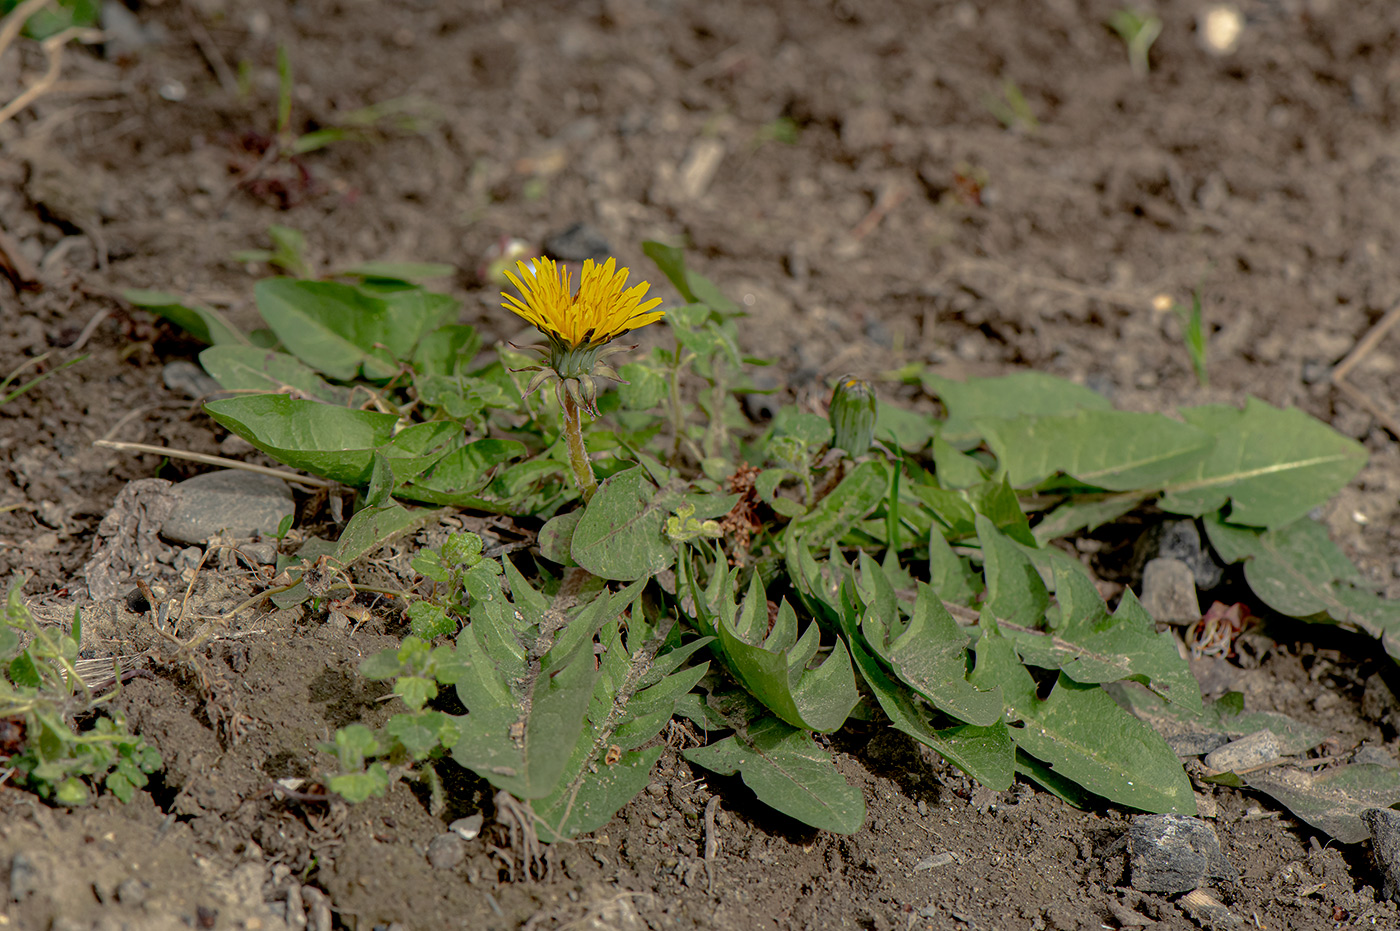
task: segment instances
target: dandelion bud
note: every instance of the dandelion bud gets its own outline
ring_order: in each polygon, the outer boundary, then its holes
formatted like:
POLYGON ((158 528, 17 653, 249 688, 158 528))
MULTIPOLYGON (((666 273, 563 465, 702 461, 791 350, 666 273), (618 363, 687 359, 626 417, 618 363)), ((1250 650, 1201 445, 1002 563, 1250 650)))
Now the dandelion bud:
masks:
POLYGON ((835 387, 829 410, 829 417, 834 433, 834 446, 843 449, 852 456, 859 456, 868 450, 873 440, 876 417, 876 399, 873 390, 867 382, 855 376, 842 376, 835 387))

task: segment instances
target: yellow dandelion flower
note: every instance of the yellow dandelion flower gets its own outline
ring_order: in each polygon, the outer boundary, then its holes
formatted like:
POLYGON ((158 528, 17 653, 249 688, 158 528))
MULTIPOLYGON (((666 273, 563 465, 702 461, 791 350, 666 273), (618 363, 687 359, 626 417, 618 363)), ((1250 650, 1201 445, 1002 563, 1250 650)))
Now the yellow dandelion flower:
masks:
POLYGON ((519 277, 508 269, 504 273, 520 292, 521 297, 503 293, 503 306, 524 318, 549 339, 569 349, 602 345, 622 334, 654 322, 664 316, 664 311, 654 309, 662 303, 660 297, 643 302, 650 285, 645 281, 627 289, 629 268, 617 268, 613 257, 600 266, 591 259, 584 262, 577 290, 571 290, 569 270, 546 258, 538 258, 529 263, 517 262, 519 277))
POLYGON ((527 396, 549 380, 558 379, 561 405, 566 393, 585 410, 596 415, 597 377, 621 382, 621 377, 602 359, 627 347, 607 347, 609 342, 624 333, 662 319, 665 312, 656 309, 662 299, 643 300, 650 286, 644 281, 628 289, 628 268, 617 268, 613 258, 600 265, 590 260, 584 262, 577 289, 572 289, 570 272, 550 259, 540 258, 515 263, 520 275, 507 270, 505 274, 521 293, 519 297, 502 292, 503 306, 531 323, 546 339, 547 343, 529 347, 541 355, 544 365, 527 368, 538 373, 526 389, 527 396))

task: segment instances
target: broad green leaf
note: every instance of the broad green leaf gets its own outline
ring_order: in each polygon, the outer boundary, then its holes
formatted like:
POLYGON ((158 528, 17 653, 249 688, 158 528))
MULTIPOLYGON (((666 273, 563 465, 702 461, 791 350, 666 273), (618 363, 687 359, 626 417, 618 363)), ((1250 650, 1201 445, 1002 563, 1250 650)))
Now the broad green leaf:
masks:
POLYGON ((930 710, 916 699, 907 688, 890 676, 865 646, 860 637, 848 629, 848 637, 857 667, 893 726, 934 750, 986 786, 996 791, 1008 790, 1014 780, 1014 746, 1005 723, 999 720, 990 726, 957 725, 941 729, 934 728, 930 722, 930 710))
POLYGON ((1284 526, 1306 515, 1311 509, 1327 501, 1360 471, 1368 458, 1364 446, 1297 409, 1279 409, 1255 398, 1248 398, 1244 409, 1215 405, 1184 409, 1181 413, 1187 422, 1216 438, 1209 456, 1168 480, 1160 506, 1167 511, 1200 516, 1219 509, 1230 501, 1229 519, 1232 523, 1273 528, 1284 526))
POLYGON ((1087 684, 1111 682, 1130 678, 1142 682, 1164 698, 1195 712, 1202 707, 1200 688, 1168 631, 1157 632, 1155 623, 1129 589, 1125 592, 1117 609, 1111 616, 1091 581, 1081 573, 1056 566, 1057 609, 1051 613, 1055 622, 1049 632, 1002 630, 1015 644, 1020 657, 1026 664, 1059 669, 1075 682, 1087 684))
POLYGON ((361 485, 369 479, 374 450, 390 441, 397 419, 394 415, 343 408, 279 394, 234 397, 206 403, 205 408, 217 423, 247 440, 259 449, 287 465, 351 485, 361 485))
POLYGON ((414 351, 412 360, 415 370, 424 375, 452 376, 459 373, 462 367, 469 365, 480 350, 482 340, 474 327, 467 325, 447 324, 427 333, 419 341, 414 351))
POLYGON ((1192 787, 1175 754, 1157 733, 1117 705, 1098 685, 1079 685, 1061 674, 1047 700, 1037 699, 1035 681, 1017 659, 1012 643, 999 635, 985 630, 976 647, 978 662, 972 681, 983 686, 1000 685, 1008 702, 1008 721, 1020 724, 1011 728, 1012 739, 1027 753, 1050 764, 1056 773, 1092 792, 1117 803, 1149 812, 1196 813, 1192 787))
POLYGON ((1038 627, 1050 603, 1049 595, 1040 575, 1031 561, 1016 545, 1001 534, 988 518, 979 514, 976 519, 977 532, 982 548, 987 597, 983 607, 983 614, 989 613, 998 620, 1006 620, 1025 627, 1038 627))
POLYGON ((350 400, 350 389, 329 384, 318 376, 316 372, 289 354, 242 345, 221 344, 207 348, 199 354, 201 365, 224 388, 231 391, 255 391, 269 393, 296 394, 335 405, 346 406, 350 400))
POLYGON ((487 438, 473 441, 442 456, 427 471, 401 486, 397 492, 403 498, 445 505, 467 506, 475 503, 475 498, 491 479, 493 470, 512 459, 524 456, 527 451, 523 444, 514 440, 487 438))
POLYGON ((1307 620, 1331 622, 1362 631, 1380 640, 1389 654, 1400 661, 1400 602, 1387 601, 1363 587, 1364 578, 1341 550, 1330 539, 1324 526, 1307 517, 1268 532, 1236 526, 1212 517, 1204 521, 1210 542, 1226 562, 1244 561, 1244 576, 1252 591, 1270 607, 1283 614, 1307 620))
POLYGON ((630 581, 650 575, 669 567, 676 558, 675 547, 663 535, 664 522, 682 498, 677 492, 659 489, 650 481, 642 467, 637 466, 616 474, 605 480, 587 506, 574 531, 570 553, 580 566, 605 579, 630 581))
POLYGON ((1032 532, 1038 546, 1045 546, 1054 540, 1069 536, 1080 531, 1092 531, 1103 525, 1110 523, 1137 507, 1144 500, 1139 497, 1119 495, 1107 496, 1075 495, 1051 510, 1037 523, 1032 532))
POLYGON ((825 497, 809 513, 790 521, 786 534, 801 534, 808 545, 822 550, 834 543, 885 499, 889 485, 888 467, 874 460, 860 463, 825 497))
POLYGON ((937 526, 945 528, 944 535, 954 540, 972 536, 975 532, 975 512, 965 493, 943 488, 935 485, 911 484, 908 488, 909 493, 919 500, 934 519, 937 526))
POLYGON ((367 279, 377 279, 412 283, 424 280, 448 277, 454 274, 455 270, 453 266, 440 263, 366 261, 337 273, 343 276, 367 279))
POLYGON ((250 346, 249 338, 236 329, 218 312, 209 308, 185 306, 177 296, 160 291, 129 289, 123 292, 123 297, 134 305, 168 319, 197 339, 209 345, 250 346))
POLYGON ((569 792, 566 785, 532 804, 531 808, 540 821, 540 838, 546 842, 557 842, 600 829, 622 808, 645 789, 650 780, 651 773, 664 748, 659 746, 645 749, 624 751, 618 760, 610 764, 599 761, 597 770, 581 782, 576 792, 569 792))
POLYGON ((813 622, 800 637, 796 636, 796 616, 785 600, 779 609, 779 620, 769 633, 767 600, 759 576, 755 574, 741 608, 735 605, 727 578, 720 590, 714 633, 726 664, 740 684, 778 716, 794 726, 829 733, 841 727, 859 700, 850 658, 844 643, 838 639, 821 665, 808 668, 819 647, 820 628, 813 622))
POLYGON ((570 553, 573 535, 579 521, 584 513, 582 508, 557 515, 549 520, 539 531, 537 541, 542 555, 553 562, 566 566, 577 565, 570 553))
MULTIPOLYGON (((708 663, 675 672, 676 667, 693 651, 685 649, 682 656, 663 655, 654 666, 667 667, 650 686, 629 692, 637 682, 633 663, 665 641, 640 632, 630 651, 620 643, 615 620, 606 623, 598 639, 606 644, 582 739, 577 742, 558 790, 531 806, 549 829, 541 834, 547 840, 566 838, 601 827, 613 814, 643 790, 662 748, 637 749, 654 738, 673 716, 678 699, 689 692, 708 670, 708 663), (622 754, 611 761, 609 747, 622 754)), ((634 602, 632 633, 642 630, 638 607, 634 602)))
POLYGON ((619 397, 624 407, 629 410, 646 411, 657 407, 666 396, 668 386, 664 373, 650 364, 633 362, 622 365, 619 370, 624 381, 618 388, 619 397))
POLYGON ((936 707, 958 720, 982 727, 990 726, 1001 719, 1004 708, 1000 689, 980 690, 968 681, 968 634, 959 627, 930 588, 920 582, 913 610, 903 631, 896 634, 892 629, 891 619, 872 607, 864 614, 861 631, 872 649, 894 671, 897 677, 936 707))
POLYGON ((413 480, 447 456, 461 448, 462 433, 457 425, 445 420, 413 424, 398 431, 388 443, 377 451, 384 454, 395 481, 401 483, 413 480))
POLYGON ((808 733, 770 716, 755 723, 744 733, 737 733, 708 746, 682 751, 688 761, 724 775, 739 774, 758 799, 776 810, 816 828, 842 834, 854 834, 864 823, 865 805, 861 792, 843 779, 830 758, 817 747, 808 733))
POLYGON ((939 483, 942 487, 954 489, 970 487, 988 481, 989 475, 978 460, 962 452, 941 437, 935 437, 933 441, 933 455, 936 473, 939 483))
POLYGON ((357 286, 359 292, 369 298, 383 301, 387 309, 387 330, 383 344, 395 360, 409 360, 422 336, 456 320, 460 304, 456 299, 448 295, 428 291, 420 287, 396 281, 370 279, 357 286))
POLYGON ((876 418, 874 433, 876 440, 885 441, 892 438, 900 449, 915 452, 922 451, 939 431, 939 423, 931 415, 915 412, 877 399, 876 418))
POLYGON ((1196 710, 1166 701, 1137 682, 1125 681, 1103 685, 1105 689, 1116 702, 1170 740, 1182 736, 1220 737, 1234 739, 1268 729, 1278 738, 1281 753, 1286 756, 1301 754, 1321 744, 1330 733, 1274 711, 1244 712, 1234 699, 1242 699, 1239 693, 1231 693, 1196 710))
POLYGON ((389 506, 362 509, 353 516, 337 542, 335 557, 337 568, 347 568, 354 562, 405 535, 414 532, 436 520, 443 513, 438 509, 408 509, 395 504, 389 506))
POLYGON ((1011 539, 1028 546, 1035 546, 1035 540, 1017 494, 1005 477, 998 481, 990 481, 959 490, 959 494, 968 501, 975 513, 989 518, 999 531, 1011 539))
POLYGON ((786 406, 774 418, 774 436, 790 436, 807 447, 819 447, 829 443, 832 436, 832 428, 828 419, 815 414, 803 412, 793 406, 786 406))
POLYGON ((1390 808, 1400 803, 1400 769, 1373 763, 1350 763, 1319 772, 1313 772, 1290 768, 1277 768, 1245 774, 1241 778, 1249 787, 1266 793, 1285 805, 1293 814, 1344 843, 1355 844, 1369 839, 1372 834, 1359 815, 1369 808, 1390 808))
POLYGON ((1110 410, 1110 401, 1088 388, 1039 372, 1022 372, 995 378, 970 378, 963 382, 952 381, 927 370, 920 377, 926 391, 940 398, 949 414, 939 436, 959 449, 973 448, 983 436, 979 422, 987 418, 1012 418, 1021 416, 1054 415, 1080 410, 1110 410))
POLYGON ((502 598, 473 604, 471 625, 458 637, 456 665, 462 674, 455 682, 458 696, 469 712, 460 741, 452 748, 452 758, 497 786, 523 799, 542 798, 554 792, 584 728, 584 718, 597 676, 591 638, 578 642, 570 652, 543 658, 540 669, 528 678, 524 657, 513 644, 514 608, 502 598))
POLYGON ((1031 487, 1060 471, 1088 485, 1118 491, 1160 487, 1165 481, 1205 458, 1214 442, 1210 433, 1159 414, 1106 410, 1082 410, 1067 414, 1023 417, 1008 419, 985 417, 976 421, 1013 487, 1031 487))
POLYGON ((259 281, 255 287, 255 298, 260 314, 288 350, 308 365, 336 379, 348 381, 362 375, 371 379, 387 379, 397 373, 397 367, 375 350, 375 346, 389 345, 393 323, 388 302, 370 296, 353 286, 338 283, 287 278, 270 278, 259 281))
POLYGON ((929 545, 929 581, 942 600, 969 606, 983 587, 982 577, 968 566, 967 561, 956 555, 936 526, 930 530, 929 545))

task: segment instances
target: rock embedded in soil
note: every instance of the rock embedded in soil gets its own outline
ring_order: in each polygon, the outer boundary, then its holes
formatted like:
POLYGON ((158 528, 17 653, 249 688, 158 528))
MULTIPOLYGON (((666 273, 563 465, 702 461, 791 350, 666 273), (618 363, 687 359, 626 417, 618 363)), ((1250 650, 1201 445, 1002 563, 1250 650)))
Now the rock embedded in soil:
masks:
POLYGON ((222 386, 214 379, 208 375, 198 366, 187 360, 176 360, 165 365, 162 370, 162 382, 170 389, 192 399, 211 398, 222 392, 222 386))
POLYGON ((439 869, 452 869, 459 865, 464 860, 466 853, 466 844, 463 838, 458 833, 450 831, 436 835, 428 845, 427 857, 432 866, 439 869))
POLYGON ((543 246, 546 253, 556 259, 564 261, 583 261, 589 259, 600 262, 605 261, 611 254, 611 245, 599 230, 587 223, 577 223, 562 230, 551 234, 544 239, 543 246))
POLYGON ((1221 851, 1218 838, 1213 828, 1198 818, 1176 814, 1139 815, 1133 818, 1129 833, 1130 843, 1130 885, 1139 891, 1172 894, 1190 891, 1207 882, 1219 880, 1233 881, 1238 875, 1221 851))
POLYGON ((175 508, 161 525, 161 534, 170 540, 193 545, 203 545, 216 535, 224 535, 237 539, 275 535, 282 518, 294 512, 294 498, 284 482, 273 477, 239 470, 221 470, 196 476, 178 484, 170 490, 178 498, 175 508))
POLYGON ((1162 623, 1198 621, 1202 616, 1198 600, 1195 576, 1190 566, 1181 560, 1169 557, 1159 557, 1151 560, 1144 566, 1141 602, 1153 619, 1162 623))
POLYGON ((1382 897, 1400 903, 1400 811, 1386 809, 1365 809, 1359 816, 1371 834, 1372 852, 1377 868, 1383 876, 1382 897))
POLYGON ((1216 560, 1209 549, 1203 545, 1196 523, 1192 520, 1176 520, 1165 522, 1150 529, 1139 541, 1136 547, 1135 564, 1142 565, 1154 558, 1173 558, 1183 562, 1190 567, 1198 590, 1208 591, 1218 586, 1223 579, 1224 569, 1216 560))
POLYGON ((1227 772, 1245 773, 1273 763, 1283 755, 1279 739, 1272 731, 1265 729, 1230 742, 1208 753, 1202 761, 1212 776, 1227 772))

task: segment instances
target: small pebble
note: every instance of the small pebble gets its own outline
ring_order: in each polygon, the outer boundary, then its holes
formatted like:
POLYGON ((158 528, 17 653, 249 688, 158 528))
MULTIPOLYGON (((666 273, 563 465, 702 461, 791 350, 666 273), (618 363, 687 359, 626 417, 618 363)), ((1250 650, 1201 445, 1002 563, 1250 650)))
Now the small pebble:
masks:
POLYGON ((31 859, 22 852, 14 853, 11 863, 9 877, 9 888, 10 900, 14 902, 20 902, 26 899, 38 889, 40 881, 39 871, 31 859))
POLYGON ((147 895, 147 884, 137 878, 128 878, 120 883, 115 890, 118 901, 127 906, 138 907, 144 903, 147 895))
POLYGON ((178 360, 168 363, 162 370, 162 380, 166 387, 187 397, 193 399, 208 397, 221 392, 222 388, 218 382, 207 374, 198 366, 187 360, 178 360))
POLYGON ((452 869, 459 865, 465 858, 466 852, 466 845, 464 839, 456 832, 447 832, 435 836, 429 844, 427 855, 428 860, 432 866, 438 869, 452 869))
POLYGON ((1278 737, 1267 729, 1230 742, 1212 751, 1205 756, 1203 762, 1212 775, 1228 772, 1244 773, 1266 765, 1278 759, 1282 754, 1278 737))
POLYGON ((611 245, 598 229, 587 223, 577 223, 567 228, 545 237, 543 244, 546 254, 558 260, 581 262, 589 258, 598 262, 605 261, 611 254, 611 245))
POLYGON ((1141 603, 1154 620, 1162 623, 1183 622, 1193 622, 1202 618, 1195 578, 1190 566, 1177 558, 1159 557, 1151 560, 1144 566, 1141 603))
POLYGON ((449 825, 449 829, 465 840, 471 840, 479 835, 484 823, 484 814, 478 813, 473 815, 458 819, 449 825))

